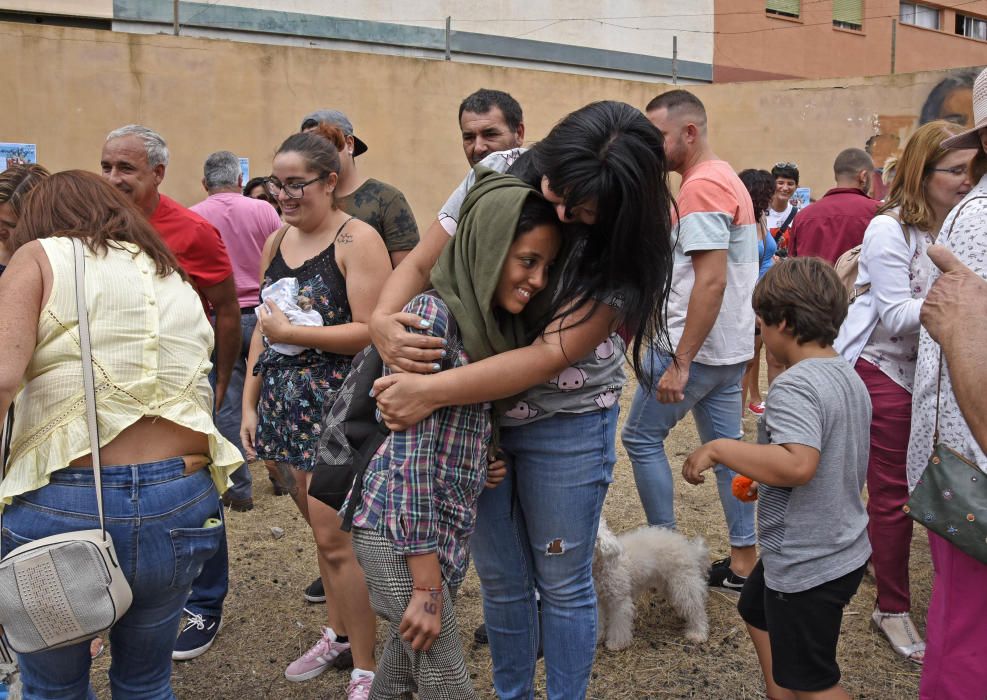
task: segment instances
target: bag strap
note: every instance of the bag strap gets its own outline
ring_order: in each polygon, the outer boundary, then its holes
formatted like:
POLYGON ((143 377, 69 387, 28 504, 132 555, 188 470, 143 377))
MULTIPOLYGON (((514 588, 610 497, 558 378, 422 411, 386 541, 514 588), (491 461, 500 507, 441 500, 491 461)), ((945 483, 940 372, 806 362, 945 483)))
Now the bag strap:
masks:
POLYGON ((13 404, 11 404, 3 421, 2 432, 2 436, 0 436, 0 471, 2 471, 2 477, 6 476, 8 456, 9 457, 13 423, 13 404))
POLYGON ((788 229, 799 210, 798 208, 793 206, 791 211, 786 219, 783 223, 777 230, 775 236, 776 240, 780 239, 783 235, 788 229))
POLYGON ((96 408, 95 387, 89 321, 86 302, 85 275, 85 265, 83 245, 80 239, 72 237, 75 260, 75 277, 79 330, 79 335, 83 372, 83 380, 86 412, 91 452, 91 462, 93 468, 100 527, 105 542, 106 536, 102 493, 100 453, 96 408))

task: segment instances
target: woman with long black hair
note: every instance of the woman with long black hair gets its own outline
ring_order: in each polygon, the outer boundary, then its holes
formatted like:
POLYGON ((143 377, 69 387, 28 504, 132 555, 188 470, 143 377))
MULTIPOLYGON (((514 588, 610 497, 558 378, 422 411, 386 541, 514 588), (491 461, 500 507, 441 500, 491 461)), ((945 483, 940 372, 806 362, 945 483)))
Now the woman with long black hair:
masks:
POLYGON ((662 135, 637 109, 620 102, 595 102, 567 116, 533 150, 492 153, 480 165, 511 173, 541 190, 564 223, 564 243, 547 308, 539 308, 542 330, 527 347, 429 376, 442 351, 438 341, 405 330, 421 323, 417 316, 395 313, 426 285, 433 264, 455 230, 460 206, 475 176, 472 172, 450 199, 419 245, 388 279, 371 321, 371 335, 387 364, 407 371, 380 379, 375 389, 387 425, 401 430, 440 407, 518 397, 517 404, 501 418, 500 444, 507 462, 507 475, 500 487, 482 493, 472 548, 481 582, 496 692, 501 699, 533 697, 534 669, 540 637, 544 640, 548 698, 574 698, 585 696, 596 646, 596 602, 591 567, 596 532, 615 461, 616 404, 624 382, 624 342, 615 330, 622 326, 632 338, 633 365, 640 374, 642 347, 665 339, 662 312, 672 269, 672 198, 667 185, 662 135), (542 595, 541 623, 536 608, 535 589, 542 595))

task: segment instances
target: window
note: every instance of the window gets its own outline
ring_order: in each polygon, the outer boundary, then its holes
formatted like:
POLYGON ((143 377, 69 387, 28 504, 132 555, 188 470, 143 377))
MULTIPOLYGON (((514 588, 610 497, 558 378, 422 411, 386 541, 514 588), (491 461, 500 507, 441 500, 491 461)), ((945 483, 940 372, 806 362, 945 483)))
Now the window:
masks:
POLYGON ((981 40, 987 41, 987 20, 964 15, 957 13, 956 18, 955 34, 964 36, 981 40))
POLYGON ((862 30, 862 0, 834 0, 833 5, 833 26, 841 28, 855 30, 862 30))
POLYGON ((800 17, 800 0, 767 0, 766 5, 766 13, 795 18, 800 17))
POLYGON ((908 2, 900 2, 900 8, 899 21, 903 24, 907 24, 936 30, 940 29, 940 10, 936 8, 916 3, 908 2))

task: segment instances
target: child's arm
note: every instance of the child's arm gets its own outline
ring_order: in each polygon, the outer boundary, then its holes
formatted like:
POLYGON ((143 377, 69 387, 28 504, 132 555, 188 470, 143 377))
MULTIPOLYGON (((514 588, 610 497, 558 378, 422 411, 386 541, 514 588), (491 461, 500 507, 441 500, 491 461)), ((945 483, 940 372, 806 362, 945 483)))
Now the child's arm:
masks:
POLYGON ((403 639, 411 643, 414 650, 427 652, 441 631, 441 617, 443 598, 441 569, 437 555, 433 552, 428 554, 405 556, 412 577, 413 587, 411 598, 399 626, 399 631, 403 639))
MULTIPOLYGON (((441 630, 442 574, 438 556, 437 514, 434 507, 433 481, 436 456, 449 436, 441 434, 444 426, 434 412, 407 430, 393 432, 389 439, 390 466, 385 493, 385 516, 386 534, 395 552, 405 557, 411 574, 414 588, 399 627, 400 635, 418 651, 427 651, 441 630)), ((428 329, 419 332, 443 338, 447 336, 449 319, 432 297, 420 295, 406 306, 406 311, 429 321, 428 329)))
POLYGON ((794 443, 775 445, 752 444, 730 439, 718 439, 705 444, 687 458, 682 469, 683 478, 690 484, 699 484, 704 482, 703 472, 720 463, 757 482, 776 487, 791 487, 802 486, 812 479, 818 466, 820 453, 816 448, 794 443))

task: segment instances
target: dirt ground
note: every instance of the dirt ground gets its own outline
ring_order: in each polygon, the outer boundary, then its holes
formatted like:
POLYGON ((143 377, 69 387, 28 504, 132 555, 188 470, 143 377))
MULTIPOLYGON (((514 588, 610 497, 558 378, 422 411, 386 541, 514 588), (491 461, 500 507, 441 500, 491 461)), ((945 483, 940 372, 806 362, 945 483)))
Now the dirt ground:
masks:
MULTIPOLYGON (((178 698, 229 699, 344 699, 348 672, 331 669, 306 683, 290 683, 283 677, 284 668, 314 642, 325 619, 325 606, 305 603, 301 592, 318 574, 312 537, 289 498, 273 498, 262 464, 253 465, 255 509, 246 513, 228 512, 230 556, 230 591, 226 603, 222 630, 210 651, 195 660, 174 665, 173 685, 178 698), (287 535, 276 541, 269 528, 282 527, 287 535)), ((599 648, 588 697, 615 700, 701 697, 710 700, 764 697, 758 664, 731 595, 712 592, 709 598, 710 639, 702 645, 690 644, 681 636, 682 623, 662 601, 645 598, 639 601, 633 646, 618 653, 599 648)), ((875 597, 873 580, 867 577, 845 613, 839 651, 844 687, 856 698, 888 699, 917 697, 920 669, 894 654, 884 639, 870 629, 869 620, 875 597)), ((681 532, 705 537, 712 557, 724 556, 727 551, 726 529, 713 478, 700 487, 689 486, 677 472, 685 456, 699 445, 695 428, 690 419, 676 427, 666 445, 676 478, 676 515, 681 532)), ((481 698, 493 698, 488 647, 474 645, 471 632, 482 619, 478 582, 472 569, 457 600, 457 614, 474 684, 481 698)), ((630 464, 618 441, 619 457, 604 513, 616 532, 644 525, 644 515, 635 490, 630 464)), ((913 617, 922 630, 930 591, 931 568, 925 531, 917 526, 912 549, 913 617)), ((98 661, 93 679, 101 698, 108 698, 105 679, 106 659, 98 661)), ((754 418, 744 417, 747 440, 756 435, 754 418)), ((537 697, 545 697, 541 662, 537 697)), ((632 394, 629 386, 623 398, 624 414, 632 394)))

